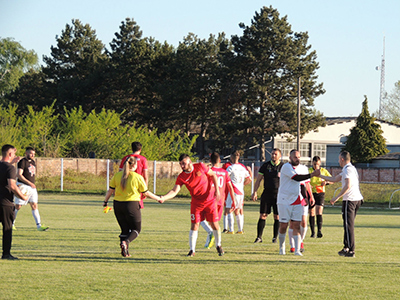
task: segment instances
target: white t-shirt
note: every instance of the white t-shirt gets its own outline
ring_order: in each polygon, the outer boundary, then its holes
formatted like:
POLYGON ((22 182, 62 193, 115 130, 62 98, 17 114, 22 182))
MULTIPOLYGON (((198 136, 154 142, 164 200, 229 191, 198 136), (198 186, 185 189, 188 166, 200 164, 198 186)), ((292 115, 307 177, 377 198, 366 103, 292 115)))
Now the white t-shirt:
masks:
MULTIPOLYGON (((295 202, 299 199, 300 195, 300 182, 291 179, 298 174, 293 166, 288 162, 282 166, 281 170, 279 187, 277 199, 277 204, 284 204, 289 205, 295 202)), ((308 174, 308 171, 304 174, 308 174)))
POLYGON ((360 191, 359 186, 359 180, 358 173, 355 167, 350 163, 347 163, 343 168, 341 173, 339 174, 343 177, 341 178, 342 186, 343 188, 345 185, 345 179, 348 178, 350 179, 350 188, 343 196, 343 200, 354 201, 364 200, 363 199, 363 197, 360 191))
POLYGON ((250 174, 245 166, 240 163, 236 163, 238 164, 233 164, 228 167, 227 171, 231 179, 233 185, 244 195, 244 182, 247 177, 250 177, 250 174))

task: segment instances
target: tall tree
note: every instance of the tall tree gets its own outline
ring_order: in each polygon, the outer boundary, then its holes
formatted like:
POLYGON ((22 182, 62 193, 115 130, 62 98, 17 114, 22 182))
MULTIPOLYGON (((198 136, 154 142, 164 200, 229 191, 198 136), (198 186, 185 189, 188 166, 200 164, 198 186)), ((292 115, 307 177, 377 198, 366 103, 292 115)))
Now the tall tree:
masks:
POLYGON ((394 84, 394 88, 393 89, 390 93, 386 95, 385 99, 384 99, 381 111, 381 119, 388 121, 393 123, 400 124, 400 80, 394 84))
POLYGON ((376 157, 388 153, 389 151, 386 146, 385 140, 383 136, 383 132, 379 124, 375 123, 375 118, 370 115, 368 108, 368 103, 366 95, 362 105, 362 111, 356 121, 356 126, 352 128, 343 149, 350 152, 354 163, 361 162, 369 162, 376 157))
POLYGON ((0 100, 6 94, 11 92, 17 88, 19 83, 19 79, 24 75, 24 73, 33 68, 37 67, 38 62, 38 58, 36 53, 32 50, 27 50, 19 43, 15 41, 11 38, 0 39, 0 100))
MULTIPOLYGON (((297 86, 298 78, 301 77, 301 135, 324 124, 324 119, 321 113, 313 108, 315 98, 325 92, 321 83, 317 83, 316 71, 319 67, 316 58, 316 54, 308 44, 308 33, 293 32, 286 16, 280 17, 279 12, 271 7, 264 7, 256 13, 249 27, 242 23, 238 25, 243 29, 243 36, 232 36, 232 42, 234 49, 234 56, 229 60, 231 73, 227 80, 236 83, 233 95, 231 88, 228 96, 230 107, 226 112, 232 121, 229 125, 234 131, 233 138, 253 144, 257 139, 261 147, 261 154, 264 155, 264 147, 265 137, 283 133, 297 134, 297 86)), ((266 159, 262 155, 261 160, 266 159)))

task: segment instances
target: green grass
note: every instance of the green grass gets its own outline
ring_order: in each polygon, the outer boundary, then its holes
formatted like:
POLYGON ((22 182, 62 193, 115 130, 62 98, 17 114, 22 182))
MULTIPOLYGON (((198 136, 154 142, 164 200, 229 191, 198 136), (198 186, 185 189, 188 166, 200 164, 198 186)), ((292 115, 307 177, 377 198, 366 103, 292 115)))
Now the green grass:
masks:
POLYGON ((196 256, 192 258, 185 257, 188 251, 189 211, 189 199, 179 198, 159 204, 152 200, 147 200, 143 212, 142 233, 131 245, 132 258, 121 258, 118 239, 119 229, 113 213, 104 214, 101 207, 103 196, 84 194, 80 195, 40 193, 40 211, 43 223, 51 227, 47 232, 37 232, 29 207, 23 207, 19 213, 13 238, 12 253, 21 259, 17 261, 1 261, 0 284, 0 299, 254 299, 397 299, 400 292, 398 281, 400 269, 399 211, 361 208, 356 219, 356 258, 346 258, 336 255, 342 246, 343 230, 339 206, 327 206, 324 215, 323 239, 305 238, 306 251, 302 258, 292 255, 278 256, 278 244, 271 244, 272 218, 268 217, 263 244, 253 244, 258 218, 258 203, 249 202, 245 203, 245 235, 223 235, 223 246, 226 253, 222 258, 218 256, 215 250, 202 249, 207 234, 200 228, 196 256))

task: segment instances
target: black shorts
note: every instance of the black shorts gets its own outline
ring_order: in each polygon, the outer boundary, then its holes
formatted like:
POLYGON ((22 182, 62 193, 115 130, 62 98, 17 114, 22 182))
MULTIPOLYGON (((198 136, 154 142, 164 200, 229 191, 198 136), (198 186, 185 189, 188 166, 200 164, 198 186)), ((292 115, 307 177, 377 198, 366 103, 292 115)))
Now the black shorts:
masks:
POLYGON ((266 191, 264 190, 261 197, 260 208, 260 214, 267 214, 267 215, 271 213, 271 207, 275 215, 278 215, 277 200, 277 192, 266 191))
POLYGON ((324 206, 325 194, 326 193, 313 193, 313 196, 315 200, 315 204, 311 207, 309 208, 313 208, 315 205, 324 206))

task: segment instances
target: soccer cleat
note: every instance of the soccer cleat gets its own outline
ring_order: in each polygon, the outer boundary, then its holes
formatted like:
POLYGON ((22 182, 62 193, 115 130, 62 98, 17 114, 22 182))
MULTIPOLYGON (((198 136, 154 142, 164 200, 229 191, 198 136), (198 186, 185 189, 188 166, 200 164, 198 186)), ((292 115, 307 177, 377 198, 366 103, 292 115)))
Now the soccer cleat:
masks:
POLYGON ((12 260, 18 260, 18 258, 13 256, 10 254, 6 255, 3 255, 1 259, 12 260))
POLYGON ((221 232, 224 233, 228 233, 228 231, 229 230, 225 229, 221 232))
POLYGON ((348 257, 355 257, 355 252, 353 251, 349 251, 343 256, 348 257))
POLYGON ((262 239, 259 237, 257 237, 254 242, 255 243, 262 243, 262 239))
POLYGON ((188 254, 185 256, 189 257, 193 257, 195 254, 196 253, 192 251, 194 250, 190 250, 188 254))
POLYGON ((126 241, 122 241, 120 244, 121 250, 121 255, 124 257, 130 257, 130 255, 128 251, 128 243, 127 245, 126 241))
POLYGON ((293 253, 295 252, 295 248, 290 248, 290 252, 293 253))
POLYGON ((40 227, 36 229, 39 231, 47 231, 49 228, 49 226, 40 226, 40 227))
POLYGON ((223 256, 224 255, 224 251, 221 246, 217 246, 216 248, 219 256, 223 256))
POLYGON ((272 240, 272 243, 277 243, 277 238, 274 237, 272 240))
POLYGON ((228 231, 227 234, 234 234, 234 232, 232 231, 228 231))
POLYGON ((348 248, 344 248, 337 253, 341 256, 345 256, 349 251, 349 249, 348 248))
POLYGON ((304 245, 302 241, 300 249, 301 254, 303 251, 304 253, 304 245))
POLYGON ((13 225, 12 227, 12 231, 13 229, 14 231, 18 229, 14 226, 16 225, 13 225))
POLYGON ((244 234, 244 231, 237 231, 236 234, 244 234))
POLYGON ((315 238, 315 233, 312 233, 310 237, 311 238, 315 238))
POLYGON ((317 238, 322 238, 323 236, 322 232, 318 232, 317 234, 317 238))
POLYGON ((212 247, 215 243, 215 238, 213 234, 214 233, 209 233, 207 237, 206 243, 204 247, 205 248, 211 249, 212 247))
POLYGON ((286 253, 285 252, 285 248, 280 248, 279 253, 279 255, 285 255, 286 253))
POLYGON ((300 252, 295 252, 294 255, 297 256, 302 256, 304 255, 300 252))

